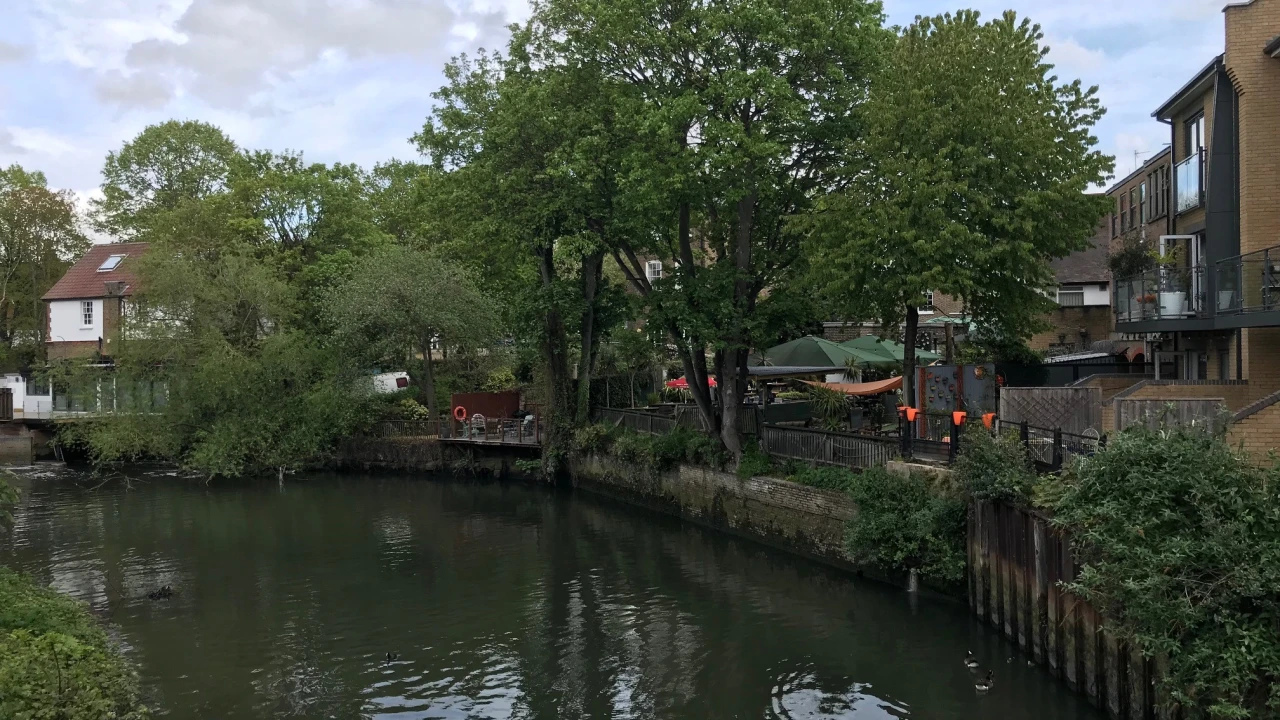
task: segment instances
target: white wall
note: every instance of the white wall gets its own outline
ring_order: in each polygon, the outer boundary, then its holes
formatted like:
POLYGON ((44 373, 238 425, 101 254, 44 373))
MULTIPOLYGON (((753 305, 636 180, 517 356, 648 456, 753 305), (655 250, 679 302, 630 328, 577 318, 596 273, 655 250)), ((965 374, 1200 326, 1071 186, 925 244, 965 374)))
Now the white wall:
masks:
POLYGON ((93 325, 88 327, 83 326, 81 306, 82 300, 51 301, 49 305, 50 321, 48 340, 53 342, 96 341, 102 337, 103 319, 103 301, 94 299, 93 325))

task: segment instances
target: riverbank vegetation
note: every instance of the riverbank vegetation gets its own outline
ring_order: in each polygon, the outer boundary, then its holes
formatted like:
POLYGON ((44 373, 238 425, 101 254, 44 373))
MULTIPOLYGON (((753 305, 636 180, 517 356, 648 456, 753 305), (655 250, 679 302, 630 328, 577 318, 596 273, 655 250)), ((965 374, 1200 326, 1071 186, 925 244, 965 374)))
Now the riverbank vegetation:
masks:
MULTIPOLYGON (((138 678, 128 663, 110 643, 105 632, 83 604, 53 590, 37 586, 31 579, 0 565, 0 717, 21 720, 63 719, 68 720, 96 720, 107 718, 138 720, 151 716, 141 700, 138 678)), ((12 504, 18 499, 15 489, 0 476, 0 537, 6 532, 12 504)))
MULTIPOLYGON (((921 19, 903 30, 888 28, 880 4, 863 0, 705 4, 540 0, 501 51, 455 58, 428 118, 412 139, 423 162, 391 161, 371 168, 311 162, 300 153, 246 148, 207 122, 171 121, 147 128, 105 159, 103 194, 90 211, 94 229, 115 239, 149 242, 119 338, 103 338, 109 370, 57 363, 47 373, 63 392, 93 406, 109 391, 118 416, 85 424, 68 436, 104 464, 145 457, 174 461, 209 476, 283 473, 325 460, 340 439, 370 425, 386 408, 360 385, 375 370, 410 370, 420 403, 435 417, 450 392, 517 384, 545 419, 544 473, 561 474, 576 431, 588 423, 602 374, 628 379, 621 395, 635 397, 637 376, 674 371, 688 378, 687 397, 732 461, 752 463, 750 442, 737 424, 752 352, 814 331, 833 316, 903 326, 909 349, 915 341, 914 310, 933 289, 954 295, 991 338, 1025 339, 1046 302, 1050 260, 1084 248, 1108 202, 1086 192, 1112 169, 1089 132, 1103 113, 1094 90, 1055 77, 1038 27, 1009 13, 986 21, 973 12, 921 19)), ((67 234, 57 257, 73 256, 76 237, 67 234)))

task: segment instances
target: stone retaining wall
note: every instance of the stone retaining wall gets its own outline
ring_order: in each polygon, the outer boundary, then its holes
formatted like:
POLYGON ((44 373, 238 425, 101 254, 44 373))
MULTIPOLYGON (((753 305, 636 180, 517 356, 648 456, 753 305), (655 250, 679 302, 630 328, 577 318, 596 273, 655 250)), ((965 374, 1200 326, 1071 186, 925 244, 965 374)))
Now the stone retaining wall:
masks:
POLYGON ((786 481, 761 477, 744 480, 733 474, 684 465, 675 470, 662 473, 652 473, 604 455, 597 454, 572 461, 571 474, 575 486, 675 514, 809 556, 848 569, 854 566, 844 547, 845 525, 857 515, 856 505, 843 493, 813 488, 786 481))

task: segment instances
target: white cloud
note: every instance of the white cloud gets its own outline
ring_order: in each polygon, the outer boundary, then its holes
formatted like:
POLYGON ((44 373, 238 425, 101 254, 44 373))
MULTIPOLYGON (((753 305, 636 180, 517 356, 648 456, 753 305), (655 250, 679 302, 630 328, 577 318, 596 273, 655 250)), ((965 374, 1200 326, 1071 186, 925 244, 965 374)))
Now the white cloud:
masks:
MULTIPOLYGON (((7 155, 12 156, 26 154, 26 149, 18 145, 12 131, 6 128, 0 128, 0 158, 7 155)), ((0 159, 0 167, 7 164, 0 159)))
POLYGON ((30 53, 30 49, 24 46, 10 43, 0 40, 0 64, 22 60, 26 58, 30 53))

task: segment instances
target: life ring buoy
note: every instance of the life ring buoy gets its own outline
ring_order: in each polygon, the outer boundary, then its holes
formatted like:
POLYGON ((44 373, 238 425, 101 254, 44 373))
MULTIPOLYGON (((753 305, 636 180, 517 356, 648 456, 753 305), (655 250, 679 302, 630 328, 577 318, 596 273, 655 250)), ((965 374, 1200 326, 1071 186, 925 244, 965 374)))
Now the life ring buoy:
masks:
POLYGON ((464 406, 459 405, 454 409, 453 413, 454 417, 457 421, 462 422, 466 420, 467 416, 467 412, 464 406))

